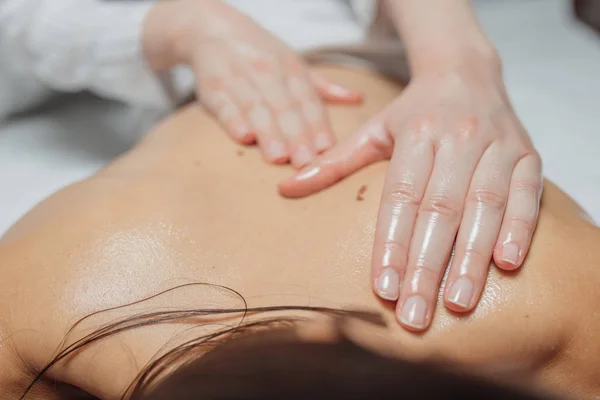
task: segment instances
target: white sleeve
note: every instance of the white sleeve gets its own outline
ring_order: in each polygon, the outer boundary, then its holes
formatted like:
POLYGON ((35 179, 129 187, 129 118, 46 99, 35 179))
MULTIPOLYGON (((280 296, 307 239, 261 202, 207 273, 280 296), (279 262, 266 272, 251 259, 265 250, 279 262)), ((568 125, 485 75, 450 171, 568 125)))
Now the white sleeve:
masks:
POLYGON ((0 0, 0 37, 8 43, 10 51, 1 57, 15 56, 34 77, 52 89, 65 92, 88 90, 100 96, 139 106, 166 108, 173 107, 178 99, 167 77, 159 77, 150 70, 143 56, 141 40, 142 25, 147 13, 157 1, 126 1, 116 2, 96 0, 0 0))
POLYGON ((378 4, 380 0, 349 0, 351 6, 357 19, 362 26, 367 29, 371 27, 375 21, 377 14, 378 4))

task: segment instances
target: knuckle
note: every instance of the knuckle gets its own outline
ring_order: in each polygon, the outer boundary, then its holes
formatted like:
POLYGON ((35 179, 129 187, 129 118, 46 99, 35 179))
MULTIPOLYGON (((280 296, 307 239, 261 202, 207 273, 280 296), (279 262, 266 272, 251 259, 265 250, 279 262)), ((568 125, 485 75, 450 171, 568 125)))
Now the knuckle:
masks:
POLYGON ((533 164, 533 168, 540 173, 539 179, 541 180, 542 163, 542 159, 538 152, 535 150, 531 150, 528 154, 531 159, 531 161, 533 164))
POLYGON ((425 135, 430 133, 435 130, 435 127, 437 122, 437 118, 432 114, 424 114, 415 117, 411 119, 408 126, 409 130, 416 133, 420 135, 425 135))
POLYGON ((205 90, 210 91, 217 91, 215 92, 221 91, 228 90, 227 78, 222 76, 209 76, 199 82, 201 87, 205 88, 205 90))
POLYGON ((457 220, 461 213, 458 206, 455 201, 451 200, 448 196, 442 194, 439 194, 428 197, 426 200, 424 200, 419 213, 434 214, 442 215, 452 220, 457 220))
POLYGON ((379 122, 369 122, 363 129, 361 133, 367 142, 368 145, 379 153, 385 154, 389 157, 391 157, 394 143, 392 137, 387 133, 390 132, 386 129, 384 124, 379 122))
POLYGON ((494 209, 499 210, 504 210, 506 206, 507 200, 506 196, 501 195, 488 188, 484 187, 479 187, 472 191, 471 191, 467 197, 467 201, 479 205, 485 205, 494 209))
POLYGON ((402 242, 398 240, 388 239, 383 242, 383 246, 385 250, 407 255, 409 250, 409 248, 407 244, 402 242))
POLYGON ((539 159, 537 153, 533 147, 533 144, 526 138, 519 138, 515 139, 512 137, 507 137, 502 139, 503 140, 510 154, 514 154, 519 156, 519 161, 525 159, 530 159, 527 161, 533 161, 537 158, 539 159))
POLYGON ((511 223, 512 226, 515 227, 519 228, 523 230, 529 234, 534 230, 535 226, 535 222, 531 219, 520 216, 510 216, 509 219, 511 223))
POLYGON ((293 75, 288 78, 288 84, 290 95, 296 99, 300 101, 313 97, 312 88, 303 76, 293 75))
POLYGON ((404 116, 400 115, 393 115, 386 119, 385 124, 386 130, 395 134, 399 134, 400 133, 412 142, 417 142, 423 140, 424 137, 431 137, 437 130, 437 119, 434 114, 423 114, 421 115, 417 115, 410 118, 406 121, 404 116))
POLYGON ((283 66, 283 68, 294 73, 300 73, 304 71, 305 65, 303 60, 294 52, 290 51, 285 54, 281 57, 280 61, 283 66))
POLYGON ((367 145, 371 147, 376 153, 383 154, 387 158, 391 157, 393 153, 393 141, 386 136, 380 135, 367 135, 366 137, 367 145))
POLYGON ((260 131, 267 132, 272 130, 273 120, 271 113, 269 109, 265 104, 261 102, 257 102, 250 107, 248 111, 248 117, 256 129, 260 131))
POLYGON ((532 197, 538 199, 541 189, 541 178, 539 181, 533 180, 518 180, 511 183, 511 190, 518 195, 522 195, 532 197))
POLYGON ((280 111, 294 107, 291 99, 286 92, 281 86, 275 84, 264 87, 264 89, 261 89, 264 97, 274 109, 280 111))
POLYGON ((315 101, 305 101, 302 106, 302 110, 305 117, 310 124, 316 124, 320 123, 324 124, 325 116, 322 105, 315 101))
POLYGON ((252 68, 252 70, 260 74, 268 74, 272 75, 277 73, 277 62, 272 56, 268 55, 262 55, 261 57, 257 57, 251 60, 250 64, 252 68))
POLYGON ((297 99, 288 95, 286 92, 282 101, 275 103, 273 107, 276 112, 285 112, 292 111, 301 115, 302 111, 302 102, 297 99))
POLYGON ((436 283, 440 280, 440 275, 442 271, 443 267, 438 265, 426 264, 422 264, 414 267, 413 271, 413 275, 416 280, 423 281, 427 281, 438 284, 436 283))
POLYGON ((228 103, 229 104, 224 104, 220 106, 215 107, 214 110, 218 119, 223 122, 226 123, 241 117, 241 113, 239 109, 235 105, 228 103))
POLYGON ((421 202, 421 200, 417 194, 414 185, 410 183, 406 182, 397 182, 389 189, 388 196, 393 203, 408 204, 419 206, 421 202))
POLYGON ((485 252, 477 246, 473 244, 465 247, 462 253, 463 259, 471 261, 468 265, 475 265, 475 266, 479 265, 487 267, 491 259, 492 255, 491 250, 489 252, 485 252))
POLYGON ((465 116, 460 118, 457 124, 455 136, 459 141, 464 142, 471 142, 478 138, 480 130, 480 126, 479 121, 476 117, 470 116, 465 116))
POLYGON ((291 141, 297 142, 301 140, 303 132, 305 128, 303 121, 299 113, 294 109, 290 109, 286 111, 277 112, 279 125, 282 134, 291 141))
POLYGON ((224 106, 231 103, 231 102, 227 94, 223 91, 212 91, 201 94, 200 100, 203 104, 212 109, 216 109, 224 106))

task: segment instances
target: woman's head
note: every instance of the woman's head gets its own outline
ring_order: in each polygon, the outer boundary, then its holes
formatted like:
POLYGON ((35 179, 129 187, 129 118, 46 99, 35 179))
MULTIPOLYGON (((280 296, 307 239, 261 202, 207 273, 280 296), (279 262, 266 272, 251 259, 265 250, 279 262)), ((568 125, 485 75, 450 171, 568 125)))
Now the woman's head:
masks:
MULTIPOLYGON (((92 344, 122 333, 153 325, 196 320, 199 325, 217 317, 232 317, 232 324, 175 346, 156 358, 144 369, 122 397, 125 399, 140 400, 185 399, 278 399, 349 398, 354 399, 387 398, 449 399, 458 398, 515 399, 544 399, 539 397, 528 395, 464 372, 458 365, 411 361, 390 356, 397 353, 397 343, 392 347, 383 340, 378 340, 375 331, 386 325, 380 315, 375 313, 303 306, 281 306, 252 308, 244 307, 234 309, 197 309, 158 311, 130 316, 106 325, 67 346, 69 337, 77 326, 98 313, 92 314, 76 323, 68 334, 58 355, 40 371, 28 390, 55 366, 72 358, 92 344), (329 318, 281 318, 289 311, 302 312, 329 318), (276 313, 273 318, 264 317, 266 313, 276 313)), ((154 297, 117 308, 124 308, 154 297)), ((157 295, 170 292, 178 287, 157 295)))
POLYGON ((340 334, 332 341, 311 341, 297 335, 292 329, 249 334, 218 346, 206 354, 178 368, 150 390, 135 396, 131 400, 264 399, 317 399, 321 398, 358 399, 439 399, 540 400, 548 398, 524 393, 479 377, 456 371, 457 366, 412 362, 401 359, 388 357, 369 351, 340 334))

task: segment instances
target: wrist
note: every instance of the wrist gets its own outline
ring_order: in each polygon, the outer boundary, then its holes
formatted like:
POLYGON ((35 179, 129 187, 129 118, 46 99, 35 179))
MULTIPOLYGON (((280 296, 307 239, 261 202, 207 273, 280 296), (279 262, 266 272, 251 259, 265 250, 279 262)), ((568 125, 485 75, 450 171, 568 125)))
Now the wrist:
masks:
POLYGON ((165 72, 178 65, 190 64, 192 47, 191 43, 192 35, 191 28, 201 23, 197 20, 202 16, 198 11, 189 9, 202 3, 202 12, 207 13, 205 6, 210 0, 195 1, 189 0, 172 0, 170 1, 158 1, 147 15, 142 32, 142 43, 144 54, 149 65, 156 72, 165 72))
POLYGON ((397 30, 404 43, 413 77, 417 76, 438 75, 458 71, 471 69, 475 72, 499 76, 501 68, 500 59, 493 45, 486 36, 478 22, 469 0, 423 0, 418 2, 410 0, 387 0, 384 4, 387 13, 391 15, 397 30))
POLYGON ((152 10, 148 13, 143 30, 143 48, 148 62, 155 71, 161 72, 179 65, 188 65, 192 63, 196 46, 202 38, 221 36, 230 31, 239 21, 243 21, 246 17, 236 11, 230 6, 220 0, 172 0, 168 1, 158 1, 152 10))
POLYGON ((454 46, 447 46, 443 50, 436 47, 428 49, 422 49, 409 59, 411 72, 414 79, 431 78, 436 78, 451 75, 461 75, 479 81, 491 81, 500 82, 502 78, 502 66, 501 59, 492 45, 465 42, 461 43, 455 43, 454 46))

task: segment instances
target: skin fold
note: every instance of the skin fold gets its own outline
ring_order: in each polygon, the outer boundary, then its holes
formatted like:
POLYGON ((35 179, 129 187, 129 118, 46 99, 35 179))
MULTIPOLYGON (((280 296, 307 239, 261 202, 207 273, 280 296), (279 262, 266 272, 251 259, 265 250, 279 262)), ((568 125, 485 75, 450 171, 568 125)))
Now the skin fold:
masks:
MULTIPOLYGON (((528 380, 547 389, 591 399, 600 395, 600 343, 593 338, 598 330, 600 233, 573 201, 550 182, 545 182, 540 219, 528 257, 520 271, 504 272, 492 265, 480 303, 472 313, 457 315, 443 306, 436 307, 431 327, 423 334, 410 333, 399 325, 393 303, 380 300, 371 288, 371 254, 378 208, 387 164, 383 162, 367 167, 328 190, 298 201, 278 197, 276 184, 291 173, 289 168, 264 164, 258 150, 232 145, 216 121, 196 105, 189 105, 154 128, 138 146, 89 179, 65 188, 41 203, 19 221, 0 241, 0 365, 0 389, 5 393, 19 393, 54 354, 69 328, 79 319, 91 313, 134 302, 175 286, 192 282, 212 283, 235 289, 244 296, 249 306, 306 305, 380 311, 389 324, 384 330, 353 321, 348 328, 353 339, 364 345, 399 356, 420 358, 437 356, 465 363, 477 371, 484 369, 528 380)), ((195 336, 239 322, 239 316, 231 316, 140 328, 95 344, 50 371, 48 378, 75 385, 103 399, 117 399, 145 364, 160 351, 195 336)), ((365 93, 365 104, 354 108, 329 106, 329 117, 339 140, 352 132, 398 95, 402 88, 370 73, 334 68, 319 68, 318 73, 365 93)), ((226 290, 207 286, 191 286, 130 307, 99 314, 83 322, 68 339, 69 343, 106 323, 131 315, 165 309, 242 307, 241 299, 226 290)), ((275 315, 300 316, 320 322, 321 316, 291 311, 275 315)), ((53 385, 41 383, 39 390, 52 390, 53 385)), ((52 391, 32 398, 53 398, 52 391)))

